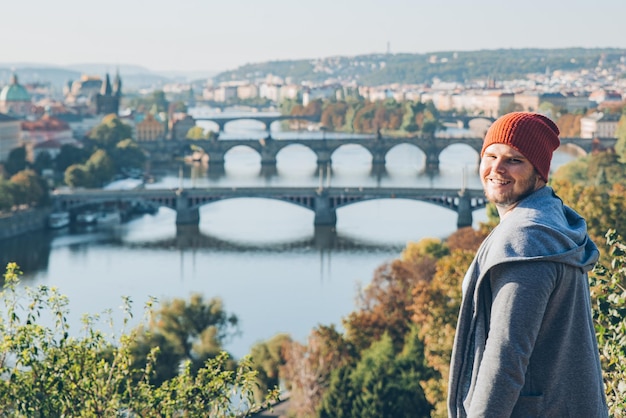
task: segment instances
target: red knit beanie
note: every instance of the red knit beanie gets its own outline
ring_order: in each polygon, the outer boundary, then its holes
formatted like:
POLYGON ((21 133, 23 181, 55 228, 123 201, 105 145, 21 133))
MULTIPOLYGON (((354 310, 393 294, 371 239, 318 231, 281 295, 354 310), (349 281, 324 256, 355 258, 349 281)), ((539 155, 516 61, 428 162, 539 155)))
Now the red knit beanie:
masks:
POLYGON ((547 181, 553 152, 560 146, 559 130, 555 123, 547 117, 541 114, 525 112, 514 112, 503 115, 490 126, 485 136, 481 153, 481 158, 487 147, 492 144, 497 143, 505 144, 515 149, 527 158, 535 168, 544 181, 547 181))

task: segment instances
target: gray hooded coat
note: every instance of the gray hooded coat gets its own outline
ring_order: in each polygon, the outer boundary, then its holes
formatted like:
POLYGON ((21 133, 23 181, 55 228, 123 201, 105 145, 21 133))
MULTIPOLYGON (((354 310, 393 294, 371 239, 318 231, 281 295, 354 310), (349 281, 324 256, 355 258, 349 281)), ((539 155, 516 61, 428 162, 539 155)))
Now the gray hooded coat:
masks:
POLYGON ((448 405, 450 417, 578 417, 591 418, 608 416, 596 338, 592 320, 587 272, 592 269, 598 258, 598 250, 588 236, 584 219, 568 207, 546 186, 526 197, 509 213, 482 244, 464 279, 462 303, 457 326, 450 370, 448 405))

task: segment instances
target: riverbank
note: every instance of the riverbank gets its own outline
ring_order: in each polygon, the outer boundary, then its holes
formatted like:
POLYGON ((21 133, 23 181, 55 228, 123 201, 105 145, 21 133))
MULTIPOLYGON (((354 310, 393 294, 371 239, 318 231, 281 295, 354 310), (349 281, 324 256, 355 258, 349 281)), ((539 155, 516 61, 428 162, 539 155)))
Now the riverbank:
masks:
POLYGON ((10 214, 0 215, 0 239, 5 239, 14 237, 46 228, 46 224, 48 216, 51 212, 51 208, 37 208, 13 212, 10 214))

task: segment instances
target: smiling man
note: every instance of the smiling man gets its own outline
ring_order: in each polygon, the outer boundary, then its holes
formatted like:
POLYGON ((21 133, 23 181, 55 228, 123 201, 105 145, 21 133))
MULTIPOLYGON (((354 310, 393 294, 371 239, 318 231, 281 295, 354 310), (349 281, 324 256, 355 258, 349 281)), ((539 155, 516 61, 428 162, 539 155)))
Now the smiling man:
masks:
POLYGON ((481 154, 480 175, 486 197, 497 207, 501 222, 481 245, 463 281, 463 298, 458 321, 450 369, 448 403, 449 417, 580 417, 591 418, 608 416, 596 338, 592 321, 587 273, 598 260, 598 250, 588 236, 585 220, 564 204, 546 184, 553 152, 560 144, 558 128, 552 120, 538 113, 515 112, 502 116, 487 130, 481 154))

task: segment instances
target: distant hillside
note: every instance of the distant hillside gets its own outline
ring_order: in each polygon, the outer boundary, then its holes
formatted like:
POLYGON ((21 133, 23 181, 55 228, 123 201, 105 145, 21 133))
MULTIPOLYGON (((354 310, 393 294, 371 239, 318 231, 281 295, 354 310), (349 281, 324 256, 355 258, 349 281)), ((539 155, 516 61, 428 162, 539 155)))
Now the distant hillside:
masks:
POLYGON ((245 65, 233 70, 220 73, 213 79, 217 82, 232 80, 260 80, 271 74, 284 78, 288 78, 297 83, 304 81, 320 82, 330 79, 336 79, 342 81, 355 80, 364 85, 378 85, 394 83, 405 83, 409 84, 430 83, 436 78, 446 81, 467 82, 472 80, 490 77, 501 80, 519 78, 529 73, 542 73, 555 70, 569 70, 592 69, 596 67, 614 68, 626 59, 626 49, 610 48, 568 48, 564 49, 509 49, 466 51, 448 51, 423 54, 373 54, 349 57, 343 56, 312 60, 275 61, 245 65))
POLYGON ((564 49, 511 49, 464 51, 447 51, 424 54, 375 54, 355 56, 338 56, 319 59, 274 61, 249 64, 216 75, 210 72, 171 71, 160 73, 135 65, 97 63, 93 64, 80 64, 64 67, 41 64, 0 63, 0 87, 8 82, 15 71, 21 83, 48 83, 59 93, 68 81, 78 80, 84 74, 104 77, 107 72, 112 78, 118 70, 122 79, 123 88, 126 92, 152 88, 161 88, 165 83, 194 81, 194 89, 199 88, 212 76, 215 83, 236 80, 260 81, 270 74, 295 82, 356 81, 361 84, 371 86, 395 83, 413 84, 430 83, 435 79, 465 83, 469 81, 491 77, 498 81, 523 77, 529 73, 541 73, 557 70, 570 70, 593 69, 599 67, 611 69, 622 68, 626 65, 626 49, 610 48, 568 48, 564 49))
POLYGON ((42 64, 33 65, 29 64, 0 64, 0 86, 8 83, 13 73, 17 74, 20 84, 37 83, 49 84, 56 91, 60 92, 69 81, 79 80, 82 75, 98 76, 104 78, 107 73, 112 77, 119 71, 123 86, 123 90, 137 90, 143 88, 157 87, 172 81, 172 79, 137 66, 114 66, 106 64, 87 64, 64 67, 46 66, 42 64))

